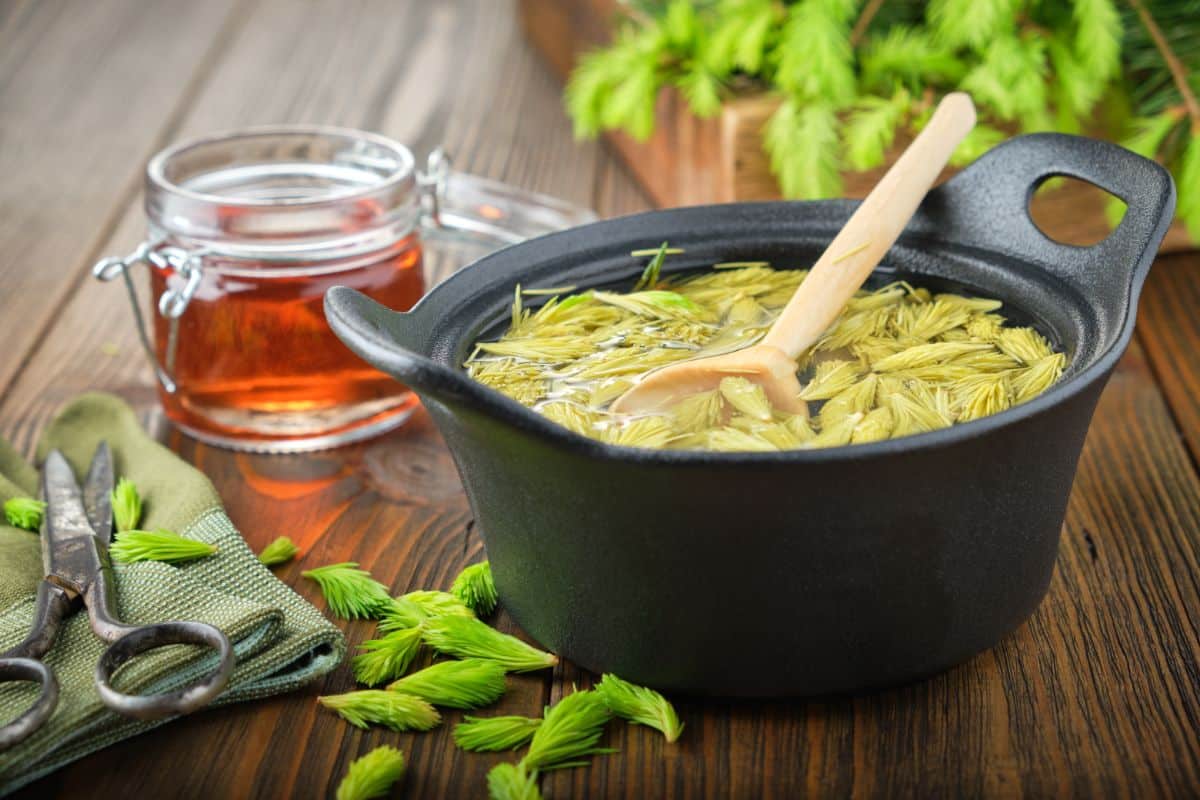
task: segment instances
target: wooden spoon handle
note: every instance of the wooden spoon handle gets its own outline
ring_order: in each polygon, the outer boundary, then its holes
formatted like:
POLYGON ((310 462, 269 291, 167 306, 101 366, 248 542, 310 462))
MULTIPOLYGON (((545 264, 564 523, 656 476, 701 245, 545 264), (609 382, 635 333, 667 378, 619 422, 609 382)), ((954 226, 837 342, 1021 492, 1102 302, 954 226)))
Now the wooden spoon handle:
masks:
POLYGON ((761 344, 778 348, 794 359, 814 344, 841 312, 846 303, 861 286, 897 239, 960 142, 973 127, 976 119, 973 103, 966 93, 956 92, 945 96, 925 127, 865 199, 817 261, 761 344))

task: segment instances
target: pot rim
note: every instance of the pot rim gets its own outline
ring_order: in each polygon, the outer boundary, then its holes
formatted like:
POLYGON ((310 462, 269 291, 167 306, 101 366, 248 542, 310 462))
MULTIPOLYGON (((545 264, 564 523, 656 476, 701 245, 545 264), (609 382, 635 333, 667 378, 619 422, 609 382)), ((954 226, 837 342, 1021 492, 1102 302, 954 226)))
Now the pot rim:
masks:
MULTIPOLYGON (((1014 426, 1071 400, 1111 372, 1132 338, 1139 294, 1158 246, 1173 218, 1175 191, 1171 176, 1161 165, 1107 142, 1060 134, 1030 134, 1002 143, 930 193, 896 247, 917 236, 946 255, 971 254, 997 265, 1010 260, 1030 266, 1073 291, 1101 316, 1110 317, 1104 349, 1090 353, 1086 367, 1067 375, 1037 398, 990 416, 938 430, 872 443, 823 448, 762 451, 662 450, 609 444, 569 431, 510 398, 471 379, 452 355, 418 353, 362 319, 351 290, 335 286, 327 297, 327 315, 359 355, 410 371, 416 391, 440 404, 445 394, 520 430, 540 436, 553 445, 596 458, 637 464, 691 466, 797 464, 853 461, 949 447, 1014 426), (1058 175, 1089 182, 1126 202, 1126 215, 1106 239, 1089 247, 1067 245, 1047 237, 1029 216, 1029 202, 1041 183, 1058 175), (1108 272, 1098 277, 1094 268, 1101 263, 1108 272)), ((469 265, 438 285, 407 313, 415 318, 430 314, 437 297, 524 248, 538 247, 539 259, 524 253, 518 262, 534 266, 547 263, 545 254, 588 251, 585 242, 624 243, 643 228, 669 233, 673 226, 637 225, 658 217, 707 216, 732 224, 746 224, 738 215, 787 209, 787 217, 799 216, 799 209, 836 209, 845 217, 857 202, 845 198, 805 202, 776 201, 732 203, 653 210, 579 226, 505 248, 469 265)), ((494 279, 477 288, 465 285, 463 295, 489 294, 498 287, 494 279)), ((604 261, 599 252, 591 260, 604 261)), ((585 264, 581 258, 568 266, 585 264)))
MULTIPOLYGON (((1118 336, 1087 368, 1066 376, 1034 399, 989 416, 936 430, 883 441, 832 447, 773 451, 722 451, 655 449, 611 444, 587 437, 557 424, 500 392, 470 379, 459 364, 439 362, 439 366, 452 370, 484 395, 478 399, 491 403, 496 416, 569 449, 613 459, 643 463, 680 465, 722 463, 813 463, 852 460, 946 447, 1002 429, 1048 410, 1083 392, 1095 381, 1103 378, 1112 370, 1131 340, 1136 319, 1136 306, 1141 281, 1135 281, 1118 336)), ((410 313, 418 313, 435 293, 461 280, 470 280, 472 271, 487 268, 488 256, 455 273, 433 289, 414 306, 410 313)), ((539 237, 538 241, 547 241, 596 227, 640 217, 677 211, 681 209, 660 209, 609 219, 539 237)), ((730 207, 796 205, 796 201, 766 201, 759 203, 731 203, 689 207, 696 210, 710 210, 730 207)), ((844 199, 801 201, 805 207, 846 203, 844 199)), ((503 249, 520 249, 524 242, 503 249)))

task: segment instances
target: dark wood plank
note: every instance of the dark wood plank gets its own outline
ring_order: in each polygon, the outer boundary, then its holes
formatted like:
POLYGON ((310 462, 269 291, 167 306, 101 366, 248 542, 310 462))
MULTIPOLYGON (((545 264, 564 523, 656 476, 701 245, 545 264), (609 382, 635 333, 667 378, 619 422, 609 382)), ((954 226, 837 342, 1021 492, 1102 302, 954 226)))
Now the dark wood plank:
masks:
POLYGON ((220 50, 223 33, 236 23, 236 0, 140 2, 136 0, 73 3, 62 0, 7 4, 0 25, 0 176, 0 240, 5 244, 0 260, 0 334, 6 353, 0 364, 0 394, 24 365, 28 352, 54 323, 61 307, 138 187, 144 162, 168 137, 177 113, 189 104, 194 78, 220 50))
POLYGON ((1156 262, 1146 283, 1140 305, 1137 333, 1192 455, 1193 461, 1200 461, 1200 315, 1200 252, 1194 251, 1160 258, 1156 262))

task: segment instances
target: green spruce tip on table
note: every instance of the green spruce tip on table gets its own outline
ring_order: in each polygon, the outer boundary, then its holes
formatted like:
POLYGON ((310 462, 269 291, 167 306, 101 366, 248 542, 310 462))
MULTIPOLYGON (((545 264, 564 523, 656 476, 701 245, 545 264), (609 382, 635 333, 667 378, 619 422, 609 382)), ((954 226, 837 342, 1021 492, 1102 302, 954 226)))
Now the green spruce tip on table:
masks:
MULTIPOLYGON (((116 475, 134 481, 144 501, 143 529, 167 529, 217 546, 215 555, 176 565, 148 561, 113 565, 121 620, 134 625, 170 620, 198 620, 218 626, 233 642, 237 663, 229 684, 213 705, 233 703, 291 691, 333 670, 343 659, 346 644, 341 631, 261 564, 231 523, 210 480, 145 433, 129 406, 114 396, 90 392, 70 402, 46 429, 38 444, 39 463, 50 449, 61 449, 78 473, 82 473, 98 443, 105 439, 113 450, 116 475)), ((0 795, 6 794, 78 758, 171 720, 140 721, 119 715, 103 706, 94 684, 94 668, 106 644, 92 634, 84 612, 68 617, 45 661, 57 676, 61 691, 58 707, 46 725, 20 744, 0 754, 0 795)), ((44 572, 39 535, 7 525, 0 517, 0 653, 16 645, 31 629, 36 587, 44 572)), ((121 689, 145 693, 165 691, 191 682, 211 669, 211 653, 167 647, 142 657, 121 671, 121 689)), ((0 502, 15 496, 38 496, 38 474, 11 445, 0 438, 0 502)), ((13 720, 31 705, 38 688, 30 683, 0 683, 0 719, 13 720)))

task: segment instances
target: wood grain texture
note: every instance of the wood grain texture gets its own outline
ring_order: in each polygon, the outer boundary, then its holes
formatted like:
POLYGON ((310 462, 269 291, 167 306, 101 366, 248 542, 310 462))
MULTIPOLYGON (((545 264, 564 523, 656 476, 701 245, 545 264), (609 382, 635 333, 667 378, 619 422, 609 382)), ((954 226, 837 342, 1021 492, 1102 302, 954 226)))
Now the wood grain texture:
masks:
POLYGON ((53 324, 62 304, 93 259, 96 249, 139 187, 144 161, 170 137, 177 113, 186 106, 193 87, 191 78, 221 51, 223 32, 236 16, 236 0, 140 2, 136 0, 108 0, 94 3, 47 0, 43 2, 0 4, 0 173, 0 242, 0 280, 8 297, 21 297, 20 312, 0 318, 0 337, 7 351, 0 363, 0 393, 23 364, 22 356, 53 324))
POLYGON ((1159 259, 1154 265, 1144 288, 1139 311, 1138 330, 1149 361, 1164 392, 1188 445, 1194 462, 1200 462, 1200 314, 1200 253, 1182 253, 1159 259))
MULTIPOLYGON (((1200 486, 1193 460, 1200 437, 1197 309, 1200 261, 1180 255, 1156 264, 1142 302, 1139 335, 1102 398, 1083 454, 1049 597, 1032 619, 994 650, 929 681, 870 695, 805 702, 726 702, 678 698, 686 732, 674 746, 649 729, 614 723, 604 743, 621 751, 543 780, 546 797, 644 798, 1196 796, 1200 790, 1200 486)), ((554 77, 521 42, 512 2, 321 2, 247 0, 222 21, 221 44, 176 82, 191 87, 181 111, 165 105, 142 122, 155 130, 143 144, 256 122, 313 121, 373 128, 424 149, 446 142, 460 167, 595 206, 608 215, 644 209, 647 196, 603 148, 573 143, 554 77)), ((256 549, 284 532, 302 544, 302 556, 277 574, 319 606, 323 603, 301 570, 333 561, 359 560, 396 591, 446 585, 461 567, 484 556, 448 452, 422 411, 406 427, 376 441, 316 455, 272 457, 231 454, 167 431, 166 442, 213 479, 236 523, 256 549)), ((352 687, 346 667, 317 685, 284 697, 204 712, 79 761, 19 793, 24 798, 81 795, 92 797, 327 797, 352 759, 381 743, 403 748, 411 768, 398 797, 482 797, 486 771, 507 755, 465 755, 449 739, 456 712, 432 734, 413 735, 355 729, 316 707, 315 696, 352 687)), ((88 205, 58 228, 75 246, 72 257, 45 262, 37 279, 59 289, 67 304, 40 334, 15 340, 0 370, 23 364, 0 404, 0 431, 26 449, 60 403, 87 387, 117 391, 159 427, 153 388, 118 288, 80 279, 88 236, 96 253, 127 250, 143 232, 135 191, 117 192, 98 175, 88 205)), ((66 41, 68 17, 41 11, 42 3, 0 3, 0 60, 34 56, 38 41, 66 41)), ((563 663, 553 673, 510 678, 510 692, 496 713, 532 713, 596 677, 563 663)), ((99 153, 129 132, 71 127, 57 134, 99 153)), ((8 342, 14 316, 35 300, 26 290, 0 294, 0 325, 8 342)), ((150 47, 155 30, 134 26, 121 48, 150 47)), ((58 168, 33 152, 23 174, 38 177, 58 168)), ((26 235, 0 220, 0 249, 26 235)), ((353 644, 371 635, 370 623, 344 624, 353 644)), ((36 115, 20 123, 30 139, 49 121, 36 115)), ((174 33, 175 38, 204 38, 207 28, 174 33)), ((125 98, 110 86, 105 101, 118 107, 125 98)), ((7 106, 0 135, 10 135, 7 106)), ((502 614, 498 626, 517 632, 502 614)))

